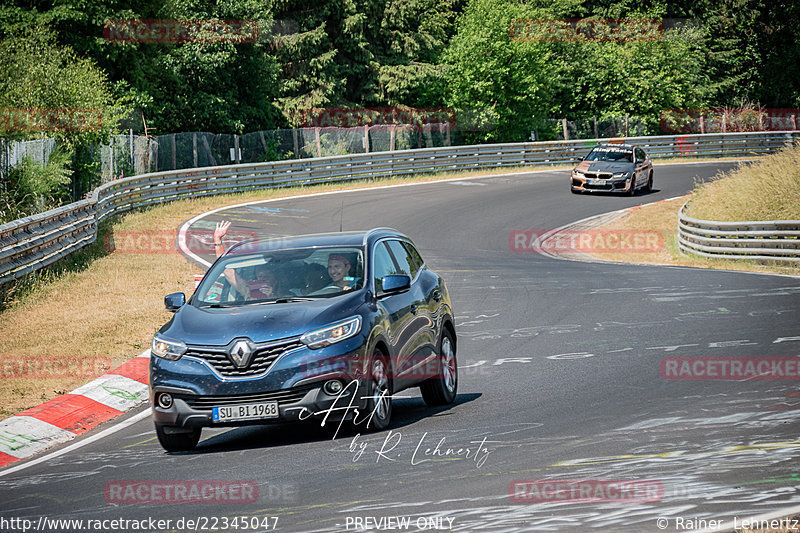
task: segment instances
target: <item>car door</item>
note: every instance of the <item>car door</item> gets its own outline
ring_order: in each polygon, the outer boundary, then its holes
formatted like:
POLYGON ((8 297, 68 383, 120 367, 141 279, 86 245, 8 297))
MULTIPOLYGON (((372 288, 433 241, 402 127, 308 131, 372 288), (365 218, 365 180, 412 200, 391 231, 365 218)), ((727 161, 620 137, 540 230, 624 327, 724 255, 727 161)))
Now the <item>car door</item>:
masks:
POLYGON ((649 170, 650 161, 648 160, 644 151, 639 148, 635 148, 635 170, 634 170, 637 180, 637 185, 639 184, 646 183, 649 170))
POLYGON ((418 379, 424 379, 427 359, 433 357, 436 348, 435 323, 433 319, 431 310, 434 304, 431 287, 425 287, 420 277, 420 266, 407 248, 403 241, 392 239, 387 241, 387 245, 392 255, 399 272, 409 276, 412 280, 409 293, 413 301, 409 326, 411 339, 407 352, 401 354, 399 370, 403 373, 407 373, 411 380, 418 379))
POLYGON ((387 246, 386 240, 381 240, 374 245, 372 256, 372 271, 374 292, 377 298, 377 304, 385 318, 385 330, 392 354, 396 373, 402 360, 408 358, 408 354, 413 353, 413 345, 416 340, 411 322, 415 319, 412 309, 416 301, 410 290, 388 295, 383 294, 381 280, 385 276, 403 273, 398 268, 387 246))

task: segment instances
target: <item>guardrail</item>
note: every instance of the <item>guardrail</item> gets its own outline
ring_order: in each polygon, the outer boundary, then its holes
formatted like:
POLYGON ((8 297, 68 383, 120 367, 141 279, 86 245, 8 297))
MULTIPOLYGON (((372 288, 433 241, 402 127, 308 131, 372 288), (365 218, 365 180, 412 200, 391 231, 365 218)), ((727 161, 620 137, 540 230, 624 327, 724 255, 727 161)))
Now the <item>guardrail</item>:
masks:
MULTIPOLYGON (((308 185, 368 178, 388 178, 416 174, 511 167, 576 163, 591 146, 609 139, 591 139, 464 146, 372 153, 178 170, 145 174, 107 183, 94 190, 89 199, 0 226, 0 285, 43 267, 95 240, 97 223, 108 217, 144 206, 185 198, 261 189, 308 185)), ((626 138, 626 142, 642 146, 655 159, 666 157, 736 157, 766 154, 800 142, 800 131, 688 135, 626 138)))
POLYGON ((800 261, 800 220, 727 222, 701 220, 689 217, 684 213, 688 202, 680 208, 678 223, 678 246, 682 252, 706 257, 721 258, 784 261, 800 261))

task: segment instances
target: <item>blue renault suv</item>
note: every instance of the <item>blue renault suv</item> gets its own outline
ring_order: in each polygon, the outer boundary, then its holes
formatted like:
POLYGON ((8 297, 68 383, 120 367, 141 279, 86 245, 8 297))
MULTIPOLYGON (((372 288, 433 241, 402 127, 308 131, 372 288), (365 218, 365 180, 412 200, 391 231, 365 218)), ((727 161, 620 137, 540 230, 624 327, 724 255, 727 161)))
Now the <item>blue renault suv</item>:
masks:
POLYGON ((165 296, 165 307, 176 314, 153 338, 150 363, 150 397, 157 438, 166 451, 187 451, 198 444, 202 428, 308 420, 380 431, 390 425, 393 393, 418 386, 427 405, 441 405, 453 402, 457 391, 456 335, 451 304, 444 279, 429 269, 409 237, 389 228, 379 228, 364 232, 346 232, 249 241, 234 245, 211 266, 188 302, 183 292, 165 296))

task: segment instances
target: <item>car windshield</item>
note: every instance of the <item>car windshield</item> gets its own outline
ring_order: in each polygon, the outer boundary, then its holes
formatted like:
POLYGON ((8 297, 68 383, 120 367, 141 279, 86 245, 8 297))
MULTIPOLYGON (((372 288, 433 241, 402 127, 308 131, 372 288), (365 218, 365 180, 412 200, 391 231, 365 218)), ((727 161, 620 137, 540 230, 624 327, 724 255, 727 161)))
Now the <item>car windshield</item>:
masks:
POLYGON ((631 149, 611 147, 595 147, 588 155, 585 160, 590 161, 624 162, 633 163, 633 153, 631 149))
POLYGON ((363 287, 363 249, 359 247, 343 247, 339 246, 283 250, 225 256, 212 266, 197 289, 193 303, 197 307, 224 307, 257 304, 290 302, 335 297, 363 287))

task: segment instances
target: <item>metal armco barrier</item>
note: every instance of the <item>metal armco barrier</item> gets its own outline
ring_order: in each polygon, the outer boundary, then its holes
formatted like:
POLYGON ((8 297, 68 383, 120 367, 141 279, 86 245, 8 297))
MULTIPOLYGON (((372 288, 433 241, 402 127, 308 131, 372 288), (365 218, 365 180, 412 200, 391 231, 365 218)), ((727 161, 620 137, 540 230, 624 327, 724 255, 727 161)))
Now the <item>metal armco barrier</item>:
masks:
POLYGON ((722 258, 785 261, 800 261, 800 220, 727 222, 700 220, 684 215, 688 202, 679 210, 678 233, 678 245, 681 252, 707 257, 722 258))
POLYGON ((94 242, 97 234, 97 224, 95 204, 94 200, 83 200, 42 213, 23 218, 0 226, 0 284, 2 284, 49 265, 69 254, 94 242))
MULTIPOLYGON (((0 226, 0 285, 45 266, 93 242, 96 237, 97 223, 108 217, 144 206, 185 198, 272 188, 309 185, 367 178, 389 178, 417 174, 511 167, 576 163, 592 146, 610 139, 594 139, 463 146, 361 154, 188 169, 145 174, 111 182, 96 188, 88 199, 0 226)), ((772 153, 800 142, 800 131, 785 131, 643 137, 626 137, 625 142, 641 145, 653 159, 667 157, 738 157, 772 153)))

